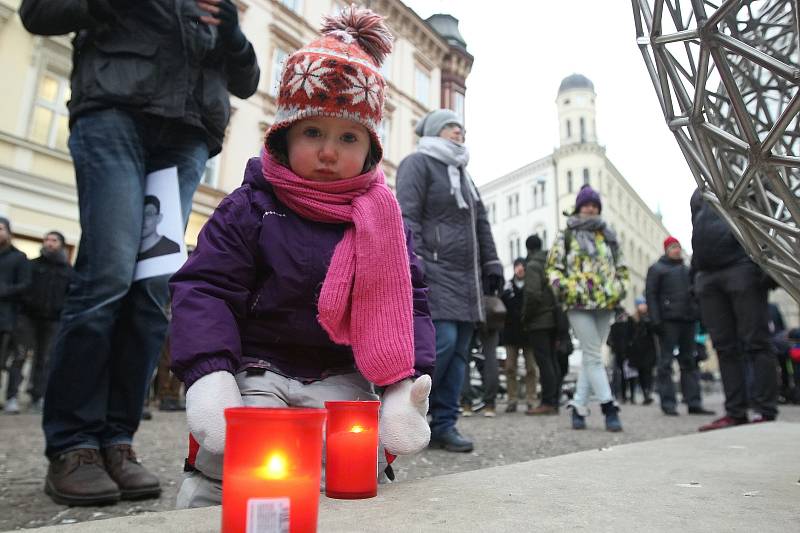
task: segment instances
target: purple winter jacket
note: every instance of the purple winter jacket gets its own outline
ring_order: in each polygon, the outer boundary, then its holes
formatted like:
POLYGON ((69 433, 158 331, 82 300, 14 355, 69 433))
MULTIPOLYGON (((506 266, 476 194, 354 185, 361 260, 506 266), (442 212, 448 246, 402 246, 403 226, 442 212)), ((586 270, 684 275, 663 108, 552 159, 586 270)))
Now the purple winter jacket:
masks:
MULTIPOLYGON (((260 160, 254 157, 247 164, 243 185, 226 197, 219 205, 200 233, 196 249, 182 268, 171 277, 172 311, 170 337, 173 372, 189 387, 202 376, 220 370, 234 373, 251 368, 268 369, 306 382, 356 370, 351 347, 333 343, 317 320, 317 299, 335 247, 343 236, 346 224, 318 223, 301 217, 280 202, 263 176, 260 160)), ((406 228, 413 292, 416 375, 432 373, 435 359, 435 335, 430 315, 422 265, 414 253, 411 234, 406 228)))

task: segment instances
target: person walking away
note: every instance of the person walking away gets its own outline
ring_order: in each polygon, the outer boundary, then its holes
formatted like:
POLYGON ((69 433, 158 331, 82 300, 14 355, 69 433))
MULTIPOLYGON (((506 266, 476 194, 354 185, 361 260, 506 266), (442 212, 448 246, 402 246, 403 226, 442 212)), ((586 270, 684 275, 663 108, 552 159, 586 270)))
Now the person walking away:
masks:
POLYGON ((768 289, 775 284, 748 256, 725 221, 715 212, 710 202, 705 199, 700 189, 696 189, 691 198, 693 255, 691 266, 694 290, 699 300, 702 320, 709 333, 718 356, 725 397, 725 416, 699 427, 700 431, 720 429, 748 423, 748 398, 746 382, 745 358, 752 360, 754 373, 753 396, 749 400, 756 412, 753 422, 765 422, 775 420, 778 414, 777 404, 778 386, 776 357, 772 350, 769 331, 768 289))
POLYGON ((224 0, 22 0, 19 12, 24 27, 36 35, 62 35, 74 33, 68 144, 75 168, 81 235, 75 269, 50 357, 50 373, 45 395, 43 422, 48 462, 45 490, 56 503, 72 505, 98 505, 129 499, 159 497, 161 490, 158 478, 137 460, 132 443, 140 422, 148 382, 152 376, 167 329, 168 274, 133 281, 142 236, 146 175, 157 170, 176 168, 181 220, 186 228, 194 194, 209 158, 220 152, 230 116, 229 93, 244 99, 255 93, 260 75, 254 50, 239 26, 237 3, 224 0))
POLYGON ((483 295, 495 293, 504 287, 502 264, 498 259, 486 211, 475 186, 466 169, 470 154, 464 144, 464 128, 460 117, 449 109, 438 109, 429 113, 416 125, 415 132, 420 138, 416 152, 403 159, 397 170, 396 190, 404 220, 413 233, 416 254, 422 259, 429 288, 430 311, 436 331, 436 364, 430 401, 431 427, 431 446, 455 452, 471 452, 474 444, 459 433, 456 427, 460 397, 468 358, 468 348, 475 324, 486 321, 482 303, 483 295))
POLYGON ((73 271, 68 261, 64 235, 57 231, 51 231, 44 236, 40 256, 31 261, 31 284, 23 299, 19 325, 19 337, 26 352, 32 353, 32 364, 28 390, 31 401, 31 408, 38 412, 42 411, 49 364, 49 355, 53 338, 58 326, 60 317, 73 271))
POLYGON ((17 394, 22 380, 22 369, 25 359, 25 353, 17 341, 16 333, 19 310, 22 299, 30 284, 30 269, 29 262, 25 254, 13 246, 10 219, 0 216, 0 369, 7 369, 8 377, 4 412, 8 414, 18 414, 20 410, 17 394))
POLYGON ((536 400, 538 380, 538 371, 528 333, 522 330, 522 314, 524 298, 525 272, 526 260, 520 257, 514 261, 514 275, 505 286, 502 298, 507 310, 503 336, 506 352, 505 366, 507 395, 508 399, 505 412, 510 413, 516 412, 518 407, 519 393, 518 363, 519 355, 523 356, 525 368, 525 396, 528 407, 532 409, 536 400))
POLYGON ((545 271, 547 252, 542 249, 542 240, 536 235, 531 235, 526 240, 528 255, 526 259, 524 295, 522 319, 523 330, 527 333, 539 371, 539 377, 541 385, 541 404, 535 408, 530 401, 525 414, 530 415, 558 415, 560 392, 558 388, 559 367, 555 352, 556 331, 555 310, 556 300, 545 271))
POLYGON ((636 307, 635 313, 628 318, 628 340, 629 344, 627 349, 628 359, 638 373, 638 380, 643 396, 643 405, 649 405, 653 403, 652 393, 653 389, 653 371, 657 361, 659 347, 658 339, 653 330, 648 311, 646 300, 639 296, 635 301, 636 307))
POLYGON ((669 236, 664 241, 664 255, 648 269, 646 280, 646 299, 653 328, 659 337, 660 348, 657 366, 658 389, 662 412, 669 416, 678 416, 677 403, 673 374, 674 348, 678 349, 677 359, 680 367, 680 383, 683 402, 687 404, 689 414, 700 415, 714 415, 713 411, 703 408, 700 385, 700 375, 695 356, 694 343, 697 315, 695 303, 690 293, 689 269, 685 264, 682 257, 682 247, 676 238, 669 236))
POLYGON ((618 414, 619 409, 613 398, 602 356, 602 348, 608 336, 614 308, 624 299, 628 274, 615 231, 601 218, 602 204, 600 194, 585 184, 578 193, 574 212, 568 219, 566 229, 561 231, 548 257, 547 272, 552 285, 559 294, 559 299, 567 310, 570 323, 580 343, 582 358, 575 395, 571 402, 573 429, 585 429, 590 394, 598 399, 605 418, 606 429, 613 432, 622 431, 622 425, 618 414))
MULTIPOLYGON (((196 250, 170 281, 172 293, 171 346, 174 372, 186 384, 186 413, 191 436, 200 445, 176 498, 178 508, 217 505, 221 502, 225 439, 225 409, 238 406, 323 408, 326 401, 378 400, 374 386, 386 387, 381 399, 380 442, 387 452, 397 456, 415 453, 426 447, 431 433, 426 418, 436 344, 421 267, 395 197, 384 180, 379 126, 382 118, 385 86, 379 67, 391 48, 391 35, 379 15, 354 5, 325 20, 320 37, 290 55, 282 73, 277 100, 279 119, 269 128, 261 157, 248 161, 243 185, 224 198, 200 233, 196 250), (301 75, 307 65, 322 65, 320 82, 301 75), (374 101, 363 98, 362 79, 374 79, 374 101)), ((374 473, 384 472, 376 463, 374 473)))

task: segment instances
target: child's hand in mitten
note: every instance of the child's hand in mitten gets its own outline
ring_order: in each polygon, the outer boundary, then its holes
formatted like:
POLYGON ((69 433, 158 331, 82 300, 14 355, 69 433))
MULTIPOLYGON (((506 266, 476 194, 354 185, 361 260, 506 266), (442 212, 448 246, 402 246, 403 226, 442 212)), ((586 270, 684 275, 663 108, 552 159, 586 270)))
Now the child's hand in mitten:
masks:
POLYGON ((241 407, 243 403, 237 383, 233 375, 226 371, 218 371, 206 375, 194 382, 186 392, 186 409, 188 425, 191 433, 202 447, 213 454, 222 454, 224 450, 226 424, 224 414, 224 409, 232 407, 241 407))
POLYGON ((407 379, 389 386, 384 393, 382 400, 380 424, 380 439, 385 449, 390 453, 396 455, 409 455, 419 452, 428 445, 430 438, 430 428, 427 421, 428 399, 431 388, 431 376, 423 375, 415 381, 407 379))

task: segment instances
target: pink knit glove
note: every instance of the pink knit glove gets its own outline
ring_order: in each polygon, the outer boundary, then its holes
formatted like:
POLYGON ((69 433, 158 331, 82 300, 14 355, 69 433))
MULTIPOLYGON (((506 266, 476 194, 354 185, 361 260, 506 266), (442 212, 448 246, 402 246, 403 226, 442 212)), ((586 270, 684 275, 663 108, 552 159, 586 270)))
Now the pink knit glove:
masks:
POLYGON ((431 378, 426 374, 414 381, 408 378, 387 387, 382 399, 380 423, 380 439, 386 451, 394 455, 409 455, 417 453, 428 445, 430 438, 430 428, 427 421, 428 399, 431 389, 431 378))

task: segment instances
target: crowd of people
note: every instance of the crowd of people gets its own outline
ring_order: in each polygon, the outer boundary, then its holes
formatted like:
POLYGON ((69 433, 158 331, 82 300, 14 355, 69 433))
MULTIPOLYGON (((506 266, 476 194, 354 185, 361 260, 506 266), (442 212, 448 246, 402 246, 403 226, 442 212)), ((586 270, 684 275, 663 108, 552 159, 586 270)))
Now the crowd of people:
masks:
POLYGON ((574 341, 582 352, 574 394, 567 401, 572 429, 586 429, 590 400, 598 401, 607 431, 623 431, 618 401, 634 401, 637 382, 648 405, 657 392, 664 416, 679 415, 673 372, 674 358, 679 362, 681 399, 690 414, 711 414, 702 404, 698 366, 700 338, 707 331, 720 359, 727 414, 700 429, 716 429, 749 422, 748 408, 756 410, 754 421, 775 420, 779 381, 774 346, 783 341, 784 387, 792 388, 787 362, 796 356, 790 335, 766 307, 769 281, 698 192, 692 199, 694 256, 688 268, 676 239, 664 241, 665 254, 648 272, 647 288, 630 317, 620 309, 628 291, 628 272, 616 232, 602 217, 603 199, 587 184, 579 192, 565 226, 548 252, 537 234, 526 239, 527 257, 515 260, 512 279, 505 281, 484 205, 469 174, 463 119, 449 109, 435 109, 417 123, 418 148, 397 167, 396 196, 387 186, 382 168, 381 124, 385 86, 379 67, 392 47, 392 37, 377 14, 353 6, 325 20, 321 36, 290 56, 279 82, 276 120, 269 128, 260 156, 246 162, 244 183, 222 201, 200 233, 196 249, 177 273, 135 279, 145 224, 160 217, 160 207, 144 191, 146 173, 176 166, 184 228, 206 159, 220 151, 229 113, 228 92, 245 99, 257 89, 259 73, 253 48, 239 27, 236 3, 226 0, 175 2, 192 25, 163 12, 138 9, 125 0, 65 2, 23 0, 19 13, 30 32, 47 35, 77 32, 70 119, 70 148, 75 165, 82 235, 74 270, 68 264, 63 234, 47 233, 40 257, 30 261, 12 245, 10 220, 0 218, 0 354, 10 374, 5 412, 19 412, 18 389, 26 356, 33 357, 29 404, 42 411, 48 463, 45 491, 58 504, 91 505, 160 495, 160 481, 138 461, 132 447, 154 371, 161 356, 159 387, 170 394, 164 408, 180 408, 168 366, 185 386, 190 449, 177 506, 194 507, 220 503, 227 406, 322 407, 327 400, 381 399, 381 474, 391 476, 390 457, 415 453, 428 446, 454 452, 471 452, 476 444, 457 429, 457 420, 481 402, 484 416, 495 417, 500 393, 497 345, 505 345, 506 413, 514 413, 523 399, 527 416, 559 415, 574 341), (122 64, 106 70, 108 47, 135 55, 148 39, 161 45, 152 65, 122 64), (470 352, 475 339, 483 352, 481 397, 470 384, 470 352), (126 85, 105 76, 108 70, 142 80, 126 85), (604 360, 606 342, 615 356, 611 381, 604 360), (525 376, 520 384, 519 357, 524 359, 525 376), (326 64, 311 76, 307 65, 326 64))

